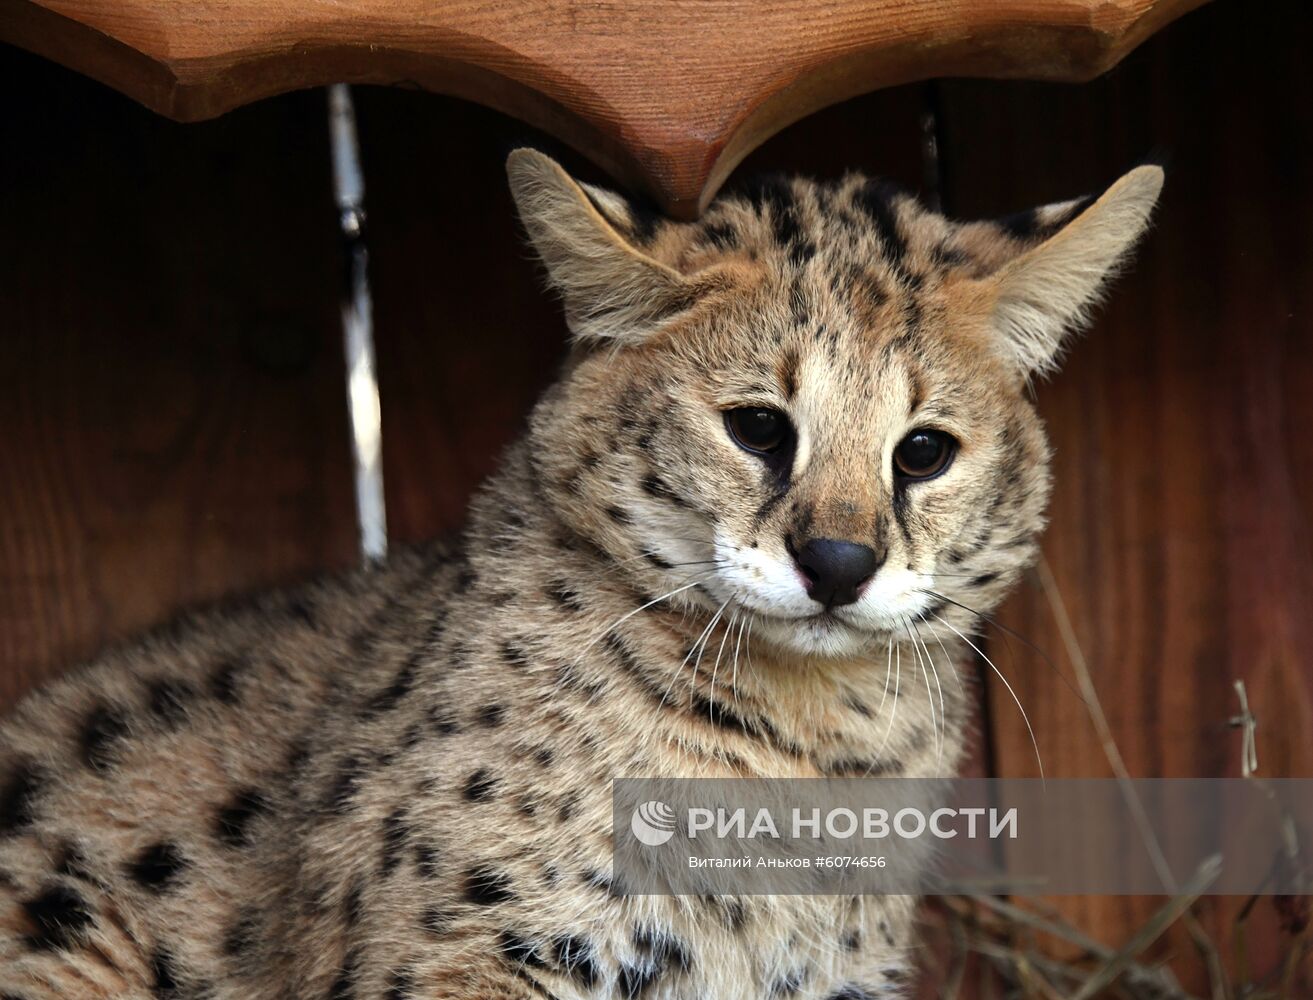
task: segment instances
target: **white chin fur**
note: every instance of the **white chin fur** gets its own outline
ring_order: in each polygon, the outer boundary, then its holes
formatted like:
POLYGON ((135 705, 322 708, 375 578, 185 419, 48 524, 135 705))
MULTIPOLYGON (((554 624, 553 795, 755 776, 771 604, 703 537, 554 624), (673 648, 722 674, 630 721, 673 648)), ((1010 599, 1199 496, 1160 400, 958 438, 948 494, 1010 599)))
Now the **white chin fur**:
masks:
POLYGON ((717 534, 714 545, 718 564, 712 588, 721 600, 732 598, 735 603, 759 615, 753 634, 782 647, 813 655, 834 656, 855 655, 875 648, 875 638, 890 631, 907 627, 932 601, 923 590, 931 585, 930 575, 886 565, 880 569, 857 602, 835 609, 834 616, 817 617, 822 605, 808 597, 802 580, 788 558, 771 555, 761 549, 741 546, 717 534))

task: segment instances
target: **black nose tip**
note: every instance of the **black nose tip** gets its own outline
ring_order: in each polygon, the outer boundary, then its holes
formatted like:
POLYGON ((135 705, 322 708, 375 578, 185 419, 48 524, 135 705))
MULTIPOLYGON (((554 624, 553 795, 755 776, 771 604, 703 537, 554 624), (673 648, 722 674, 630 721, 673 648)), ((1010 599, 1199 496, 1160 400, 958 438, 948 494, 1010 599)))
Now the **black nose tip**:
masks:
POLYGON ((808 542, 795 552, 795 560, 809 582, 808 595, 828 608, 854 603, 858 597, 858 591, 878 569, 879 563, 876 553, 871 547, 862 544, 832 539, 816 539, 808 542))

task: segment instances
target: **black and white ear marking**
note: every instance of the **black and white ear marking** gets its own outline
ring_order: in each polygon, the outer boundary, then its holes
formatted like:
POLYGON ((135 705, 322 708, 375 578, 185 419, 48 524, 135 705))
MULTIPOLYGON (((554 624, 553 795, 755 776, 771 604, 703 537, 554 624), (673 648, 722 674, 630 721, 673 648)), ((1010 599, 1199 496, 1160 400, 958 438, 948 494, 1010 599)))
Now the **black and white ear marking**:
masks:
POLYGON ((579 340, 605 340, 620 344, 639 342, 693 302, 696 283, 646 254, 632 242, 651 235, 652 221, 642 217, 622 197, 603 189, 578 183, 554 160, 532 149, 513 150, 506 162, 511 191, 531 242, 547 270, 550 283, 563 298, 568 326, 579 340))
POLYGON ((1010 355, 1025 376, 1044 375, 1055 369, 1067 336, 1086 325, 1107 281, 1114 276, 1145 229, 1165 178, 1161 167, 1147 164, 1125 174, 1092 203, 1078 201, 1049 206, 1012 218, 1013 235, 1040 237, 1042 241, 998 268, 988 279, 995 287, 992 320, 1010 355), (1029 232, 1023 234, 1014 231, 1023 222, 1029 232))

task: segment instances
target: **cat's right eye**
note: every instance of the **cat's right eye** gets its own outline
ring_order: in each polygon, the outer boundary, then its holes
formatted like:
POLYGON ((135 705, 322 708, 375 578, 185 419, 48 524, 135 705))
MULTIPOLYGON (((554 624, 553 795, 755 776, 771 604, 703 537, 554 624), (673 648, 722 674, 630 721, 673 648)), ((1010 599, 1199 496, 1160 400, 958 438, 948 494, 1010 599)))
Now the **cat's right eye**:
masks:
POLYGON ((744 450, 761 455, 771 455, 781 450, 792 439, 792 428, 787 416, 778 410, 762 407, 741 407, 725 411, 724 416, 727 431, 732 439, 744 450))

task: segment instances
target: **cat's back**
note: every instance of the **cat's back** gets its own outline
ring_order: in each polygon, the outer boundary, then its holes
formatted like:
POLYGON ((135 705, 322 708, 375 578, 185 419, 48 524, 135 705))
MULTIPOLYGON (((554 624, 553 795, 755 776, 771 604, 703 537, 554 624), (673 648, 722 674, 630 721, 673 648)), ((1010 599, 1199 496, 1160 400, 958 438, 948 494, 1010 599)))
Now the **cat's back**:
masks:
POLYGON ((180 957, 153 944, 167 935, 172 950, 185 951, 187 968, 221 977, 227 942, 217 939, 240 928, 240 907, 260 891, 261 874, 248 847, 286 820, 294 776, 335 715, 335 705, 379 684, 396 644, 406 643, 420 615, 440 605, 456 571, 445 549, 434 547, 402 554, 387 564, 182 618, 71 673, 22 701, 0 727, 0 995, 33 980, 61 995, 145 996, 175 980, 180 957), (74 958, 57 964, 42 961, 54 950, 74 958), (68 982, 45 982, 53 974, 68 982))

